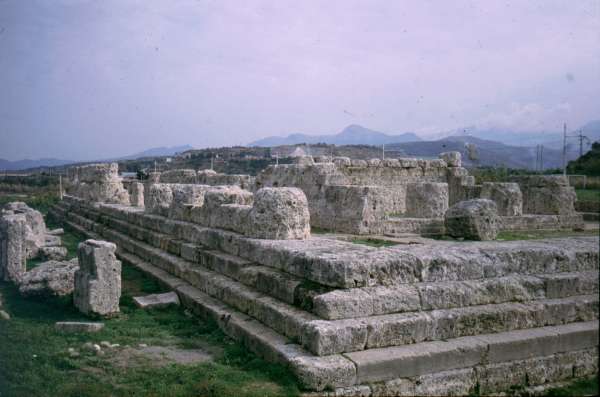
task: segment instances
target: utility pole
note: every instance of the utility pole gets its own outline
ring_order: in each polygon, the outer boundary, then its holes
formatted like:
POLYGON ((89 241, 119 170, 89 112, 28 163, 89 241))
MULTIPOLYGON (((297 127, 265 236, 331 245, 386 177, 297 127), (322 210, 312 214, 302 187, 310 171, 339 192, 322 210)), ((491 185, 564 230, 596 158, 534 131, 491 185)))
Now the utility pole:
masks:
POLYGON ((59 174, 59 197, 62 202, 63 198, 63 194, 62 181, 62 176, 63 175, 59 174))
POLYGON ((544 167, 543 166, 543 155, 544 145, 540 145, 540 171, 543 171, 544 167))
POLYGON ((385 160, 385 144, 383 144, 382 147, 382 160, 385 160))
POLYGON ((563 175, 566 176, 566 148, 567 130, 567 126, 566 121, 563 126, 563 150, 562 155, 563 171, 563 175))

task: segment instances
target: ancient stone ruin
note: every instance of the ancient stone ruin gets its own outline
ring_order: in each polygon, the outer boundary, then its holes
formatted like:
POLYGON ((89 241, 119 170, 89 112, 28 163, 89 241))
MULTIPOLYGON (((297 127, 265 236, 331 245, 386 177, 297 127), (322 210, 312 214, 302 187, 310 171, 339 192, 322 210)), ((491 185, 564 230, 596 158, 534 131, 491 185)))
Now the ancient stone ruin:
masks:
POLYGON ((517 180, 512 184, 475 185, 455 153, 446 153, 437 160, 398 159, 361 161, 346 159, 300 159, 298 164, 273 166, 261 173, 246 191, 240 184, 210 186, 193 170, 151 175, 144 183, 144 206, 90 201, 90 196, 67 196, 50 211, 55 218, 95 239, 105 239, 118 245, 117 258, 149 274, 177 293, 180 303, 197 315, 214 320, 224 332, 267 360, 289 366, 303 388, 324 394, 374 396, 497 393, 515 386, 543 385, 598 373, 598 237, 584 237, 506 242, 489 241, 461 242, 422 239, 421 243, 378 248, 321 235, 311 236, 309 225, 353 233, 380 233, 404 230, 421 233, 444 227, 444 218, 449 208, 464 200, 482 199, 461 209, 462 218, 474 225, 495 205, 500 228, 578 227, 580 220, 569 208, 569 203, 540 205, 537 200, 568 200, 570 190, 559 178, 531 177, 517 180))
POLYGON ((75 306, 84 314, 104 316, 111 315, 119 312, 119 301, 121 294, 121 262, 116 259, 115 254, 116 248, 115 244, 91 239, 79 244, 78 253, 79 268, 75 273, 73 300, 75 306))
POLYGON ((67 254, 66 248, 61 246, 60 230, 48 232, 42 215, 39 211, 32 209, 22 202, 13 202, 5 205, 0 214, 0 279, 7 281, 19 282, 26 271, 26 263, 28 259, 40 258, 50 260, 63 260, 67 254))

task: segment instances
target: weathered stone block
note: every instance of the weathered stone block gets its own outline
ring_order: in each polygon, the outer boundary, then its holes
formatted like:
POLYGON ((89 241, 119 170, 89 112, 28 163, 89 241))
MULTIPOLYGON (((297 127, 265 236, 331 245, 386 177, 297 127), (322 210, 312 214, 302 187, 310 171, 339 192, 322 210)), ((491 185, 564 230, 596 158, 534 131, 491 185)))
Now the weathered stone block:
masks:
POLYGON ((449 208, 445 215, 445 225, 447 233, 454 237, 460 237, 472 240, 493 240, 497 237, 500 222, 497 211, 496 205, 493 201, 484 199, 476 199, 474 200, 462 201, 449 208))
POLYGON ((306 197, 302 190, 295 188, 262 188, 255 195, 254 204, 248 216, 249 222, 249 229, 246 234, 250 237, 266 239, 305 239, 310 237, 310 216, 306 197))
POLYGON ((25 214, 4 214, 0 219, 0 278, 6 281, 13 281, 18 282, 26 270, 26 263, 25 240, 27 233, 27 220, 25 214))
POLYGON ((108 315, 119 312, 119 299, 121 295, 121 262, 116 259, 115 254, 116 248, 115 244, 103 241, 88 240, 79 244, 78 255, 80 268, 75 274, 75 288, 73 297, 75 306, 85 314, 108 315))
POLYGON ((419 218, 442 218, 448 209, 448 183, 411 183, 406 186, 406 211, 405 216, 419 218))
POLYGON ((67 295, 73 292, 74 286, 74 281, 75 273, 79 268, 77 258, 70 261, 61 262, 57 261, 51 261, 43 263, 33 269, 28 271, 23 276, 19 288, 19 292, 23 295, 38 295, 45 294, 61 296, 67 295))
POLYGON ((55 329, 60 332, 71 333, 96 332, 97 332, 104 328, 104 323, 90 322, 55 322, 55 329))
POLYGON ((445 161, 445 162, 448 166, 449 167, 461 167, 461 153, 456 151, 452 151, 450 152, 444 152, 439 154, 439 158, 445 161))
POLYGON ((523 212, 523 199, 521 191, 518 184, 514 183, 500 183, 484 182, 481 189, 480 198, 487 199, 495 201, 499 216, 521 216, 523 212))

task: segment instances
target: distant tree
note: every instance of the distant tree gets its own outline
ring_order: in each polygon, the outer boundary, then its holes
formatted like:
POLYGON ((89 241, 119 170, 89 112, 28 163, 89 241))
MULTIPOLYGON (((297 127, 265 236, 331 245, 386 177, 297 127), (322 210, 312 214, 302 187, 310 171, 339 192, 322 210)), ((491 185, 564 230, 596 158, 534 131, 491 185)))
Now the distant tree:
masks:
POLYGON ((569 174, 581 174, 591 176, 600 176, 600 142, 597 141, 592 144, 591 150, 586 153, 577 159, 568 163, 567 170, 569 174))

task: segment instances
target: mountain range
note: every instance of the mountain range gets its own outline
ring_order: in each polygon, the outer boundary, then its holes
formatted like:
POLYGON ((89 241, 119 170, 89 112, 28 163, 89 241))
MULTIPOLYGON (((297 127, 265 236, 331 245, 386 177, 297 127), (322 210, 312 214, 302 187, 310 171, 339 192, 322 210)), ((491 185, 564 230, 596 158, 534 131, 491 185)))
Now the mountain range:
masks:
MULTIPOLYGON (((30 169, 45 167, 55 167, 70 164, 81 163, 81 161, 66 160, 51 158, 43 158, 34 160, 28 159, 13 161, 2 159, 0 159, 0 170, 12 171, 30 169)), ((193 149, 190 145, 181 145, 183 146, 163 147, 159 147, 148 149, 138 153, 116 158, 94 160, 86 162, 87 163, 98 161, 116 161, 137 159, 147 157, 154 157, 171 156, 181 152, 193 149)))
POLYGON ((327 135, 310 135, 298 133, 292 134, 285 137, 280 137, 274 136, 261 139, 250 143, 248 146, 270 147, 275 146, 299 144, 304 143, 311 144, 322 143, 340 145, 355 145, 362 144, 377 145, 415 141, 419 141, 422 139, 413 133, 409 132, 397 135, 390 135, 382 132, 376 131, 357 125, 350 125, 337 134, 327 135))

